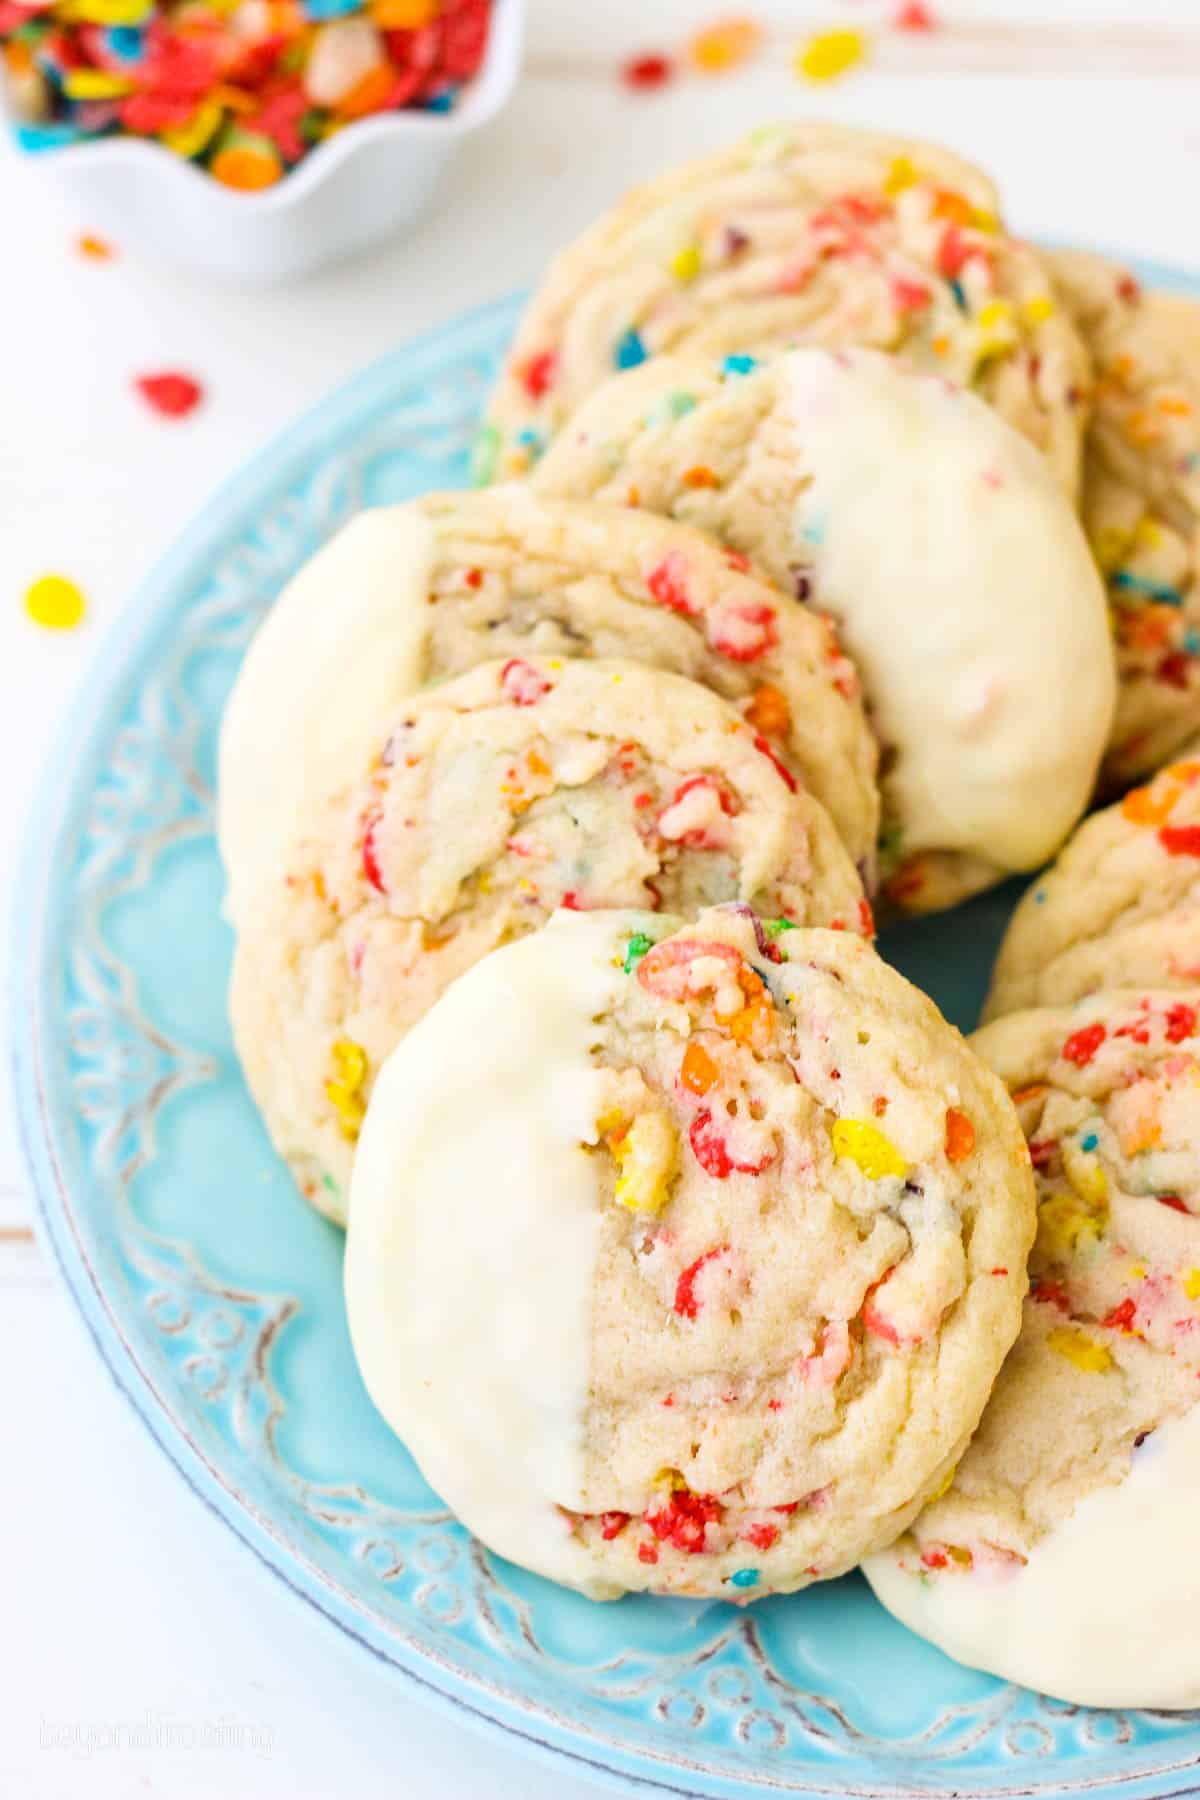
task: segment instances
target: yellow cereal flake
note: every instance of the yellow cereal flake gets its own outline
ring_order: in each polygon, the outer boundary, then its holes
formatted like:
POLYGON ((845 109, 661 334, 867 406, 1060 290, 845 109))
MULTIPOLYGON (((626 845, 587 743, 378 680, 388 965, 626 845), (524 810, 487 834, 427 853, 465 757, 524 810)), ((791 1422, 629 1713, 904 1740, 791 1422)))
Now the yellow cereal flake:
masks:
POLYGON ((862 60, 866 53, 866 42, 861 32, 844 28, 834 29, 815 35, 797 50, 793 66, 798 75, 811 82, 825 82, 838 78, 862 60))
POLYGON ((1057 1328, 1049 1333, 1047 1340, 1049 1347, 1084 1372, 1100 1374, 1108 1371, 1113 1366, 1113 1359, 1107 1347, 1086 1336, 1083 1332, 1067 1328, 1057 1328))
POLYGON ((1200 1268, 1194 1267, 1184 1272, 1181 1278, 1181 1284, 1187 1298, 1194 1301, 1200 1298, 1200 1268))
POLYGON ((1069 1183, 1076 1194, 1091 1209, 1105 1206, 1108 1196, 1108 1184, 1106 1174, 1095 1154, 1083 1151, 1075 1141, 1068 1139, 1062 1143, 1063 1166, 1069 1183))
POLYGON ((1047 295, 1038 295, 1030 298, 1023 303, 1022 310, 1025 320, 1032 325, 1043 323, 1054 315, 1056 309, 1053 299, 1047 295))
POLYGON ((349 1039, 339 1039, 332 1044, 331 1057, 336 1074, 324 1083, 326 1095, 338 1115, 339 1126, 344 1137, 352 1141, 357 1138, 365 1115, 366 1105, 361 1093, 368 1069, 368 1060, 363 1047, 349 1039))
POLYGON ((982 360, 1005 353, 1015 346, 1018 336, 1015 319, 1015 309, 1010 301, 1003 299, 993 299, 984 304, 977 316, 977 353, 982 360))
POLYGON ((921 178, 912 160, 906 155, 901 155, 894 158, 885 181, 885 192, 890 196, 894 196, 919 182, 921 178))
POLYGON ((878 1180, 887 1177, 904 1178, 908 1165, 892 1143, 878 1128, 868 1122, 854 1119, 839 1119, 833 1124, 830 1136, 835 1157, 852 1161, 869 1179, 878 1180))
POLYGON ((665 1114, 656 1108, 638 1113, 625 1134, 612 1145, 619 1171, 615 1194, 617 1203, 636 1213, 657 1214, 668 1202, 670 1181, 675 1169, 677 1154, 676 1134, 665 1114))
POLYGON ((676 280, 685 284, 692 282, 701 273, 702 261, 700 249, 693 244, 681 248, 673 257, 670 264, 671 273, 676 280))
POLYGON ((1063 1262, 1082 1244, 1099 1241, 1107 1224, 1107 1207, 1084 1204, 1071 1192, 1059 1191, 1043 1202, 1038 1208, 1037 1240, 1039 1249, 1050 1261, 1063 1262))

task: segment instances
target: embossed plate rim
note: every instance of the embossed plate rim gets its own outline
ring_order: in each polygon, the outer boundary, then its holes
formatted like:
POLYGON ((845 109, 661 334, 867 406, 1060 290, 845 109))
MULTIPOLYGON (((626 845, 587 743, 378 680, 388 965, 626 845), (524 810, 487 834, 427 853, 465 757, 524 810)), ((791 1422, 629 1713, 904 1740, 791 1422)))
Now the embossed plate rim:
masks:
MULTIPOLYGON (((216 538, 246 525, 292 472, 299 473, 320 443, 368 408, 402 360, 446 353, 452 343, 514 316, 519 296, 509 296, 418 337, 342 385, 274 438, 216 492, 171 551, 160 561, 102 641, 40 781, 29 817, 14 893, 9 980, 12 1068, 19 1130, 34 1192, 36 1224, 115 1383, 193 1491, 286 1587, 410 1683, 421 1696, 480 1730, 515 1737, 542 1760, 576 1766, 595 1778, 664 1793, 696 1797, 786 1791, 821 1799, 919 1793, 922 1786, 844 1781, 834 1789, 814 1781, 718 1774, 669 1750, 659 1757, 577 1724, 460 1668, 388 1628, 305 1556, 303 1550, 210 1462, 121 1325, 120 1308, 88 1255, 59 1162, 44 1063, 42 997, 54 973, 45 946, 64 834, 76 797, 75 787, 135 654, 177 585, 216 538), (703 1780, 703 1788, 670 1779, 671 1771, 703 1780), (604 1762, 580 1746, 597 1745, 604 1762)), ((986 1787, 987 1796, 1118 1791, 1129 1800, 1194 1792, 1196 1786, 1163 1787, 1156 1784, 1200 1763, 1199 1752, 1118 1776, 1106 1771, 1048 1788, 1024 1782, 986 1787)), ((1200 295, 1200 279, 1174 268, 1134 262, 1148 284, 1200 295)))

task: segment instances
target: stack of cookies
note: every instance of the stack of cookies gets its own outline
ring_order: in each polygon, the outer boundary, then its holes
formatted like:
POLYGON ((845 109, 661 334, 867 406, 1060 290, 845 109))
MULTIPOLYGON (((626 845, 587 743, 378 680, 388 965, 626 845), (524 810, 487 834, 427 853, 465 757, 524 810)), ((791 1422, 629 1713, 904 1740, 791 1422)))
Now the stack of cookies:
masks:
POLYGON ((1099 1502, 1110 1547, 1127 1546, 1160 1436, 1177 1459, 1200 1363, 1200 1204, 1189 1126, 1200 1117, 1199 983, 1200 762, 1178 761, 1084 824, 1018 909, 997 968, 989 1023, 969 1045, 873 949, 874 913, 934 912, 1055 855, 1092 802, 1156 771, 1200 731, 1200 330, 1118 269, 1076 252, 1042 256, 1007 235, 991 182, 947 151, 830 126, 775 127, 641 189, 557 258, 526 312, 479 437, 479 487, 361 515, 284 592, 250 649, 223 724, 219 830, 237 946, 231 1001, 239 1053, 271 1136, 309 1202, 349 1229, 345 1284, 354 1346, 370 1393, 438 1491, 493 1551, 598 1597, 634 1590, 744 1600, 838 1576, 862 1562, 886 1605, 954 1654, 1076 1699, 1193 1705, 1200 1681, 1161 1655, 1070 1656, 1103 1620, 1086 1581, 1066 1589, 1074 1523, 1099 1502), (1034 1599, 1064 1612, 1059 1636, 1032 1629, 1034 1599))

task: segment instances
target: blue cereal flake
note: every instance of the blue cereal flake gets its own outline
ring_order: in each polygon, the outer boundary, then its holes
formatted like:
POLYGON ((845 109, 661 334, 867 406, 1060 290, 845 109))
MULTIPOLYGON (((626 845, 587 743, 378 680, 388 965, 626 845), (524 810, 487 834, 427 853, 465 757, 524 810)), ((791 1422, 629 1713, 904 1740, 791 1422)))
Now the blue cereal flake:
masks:
POLYGON ((1099 1139, 1096 1132, 1090 1131, 1081 1138, 1080 1143, 1081 1149, 1085 1152, 1090 1153, 1095 1151, 1098 1147, 1099 1139))
POLYGON ((1190 627, 1184 632, 1182 642, 1184 651, 1189 655, 1194 656, 1200 655, 1200 632, 1194 627, 1190 627))
POLYGON ((121 62, 135 64, 141 59, 143 44, 143 30, 138 26, 118 26, 109 28, 104 35, 105 46, 110 56, 121 62))
POLYGON ((755 1568, 744 1568, 736 1571, 729 1577, 731 1585, 743 1589, 752 1588, 758 1584, 761 1572, 755 1568))
POLYGON ((965 312, 969 311, 965 291, 960 281, 952 279, 949 284, 957 305, 961 311, 965 312))
POLYGON ((323 22, 356 12, 361 9, 362 0, 302 0, 303 10, 308 19, 315 22, 323 22))
POLYGON ((535 459, 541 455, 545 448, 545 440, 542 434, 530 427, 525 427, 518 431, 515 436, 516 443, 530 452, 531 458, 535 459))
POLYGON ((801 535, 805 542, 815 547, 820 547, 824 542, 826 534, 826 521, 822 517, 805 523, 801 530, 801 535))
POLYGON ((427 97, 422 103, 422 109, 428 112, 439 113, 447 113, 452 110, 458 91, 457 86, 449 86, 427 97))
POLYGON ((1116 589, 1142 596, 1172 607, 1183 607, 1183 595, 1173 586, 1134 574, 1127 570, 1119 570, 1110 577, 1111 585, 1116 589))
POLYGON ((66 122, 41 125, 19 125, 16 129, 16 140, 22 149, 31 153, 42 153, 66 146, 77 141, 81 134, 78 129, 66 122))
POLYGON ((721 367, 724 374, 737 376, 746 375, 758 366, 758 359, 751 355, 743 353, 729 354, 724 358, 721 367))
POLYGON ((637 330, 631 327, 618 340, 614 349, 614 362, 617 369, 624 370, 636 367, 647 360, 648 353, 641 337, 637 330))

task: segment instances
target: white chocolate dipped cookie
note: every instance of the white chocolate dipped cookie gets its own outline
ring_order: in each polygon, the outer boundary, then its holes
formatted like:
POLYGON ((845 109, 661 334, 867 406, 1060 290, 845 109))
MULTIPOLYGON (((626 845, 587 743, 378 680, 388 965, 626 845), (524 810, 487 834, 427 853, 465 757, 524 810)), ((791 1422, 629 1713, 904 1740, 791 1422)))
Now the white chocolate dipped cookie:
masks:
POLYGON ((533 481, 543 492, 634 504, 696 524, 753 558, 775 582, 833 614, 862 680, 869 713, 881 743, 885 893, 896 909, 929 912, 1011 873, 1039 866, 1056 848, 1088 803, 1111 724, 1115 678, 1103 588, 1075 514, 1036 452, 977 397, 871 351, 802 350, 736 371, 704 359, 662 358, 611 382, 585 404, 539 466, 533 481))
POLYGON ((929 1002, 852 935, 789 926, 739 906, 711 908, 687 925, 640 913, 558 914, 544 930, 487 957, 450 988, 386 1062, 371 1098, 352 1183, 345 1283, 352 1340, 368 1389, 435 1489, 492 1551, 601 1598, 631 1589, 745 1600, 837 1575, 897 1532, 960 1456, 1018 1324, 1033 1217, 1029 1159, 1008 1097, 929 1002))
POLYGON ((218 834, 229 883, 228 910, 235 923, 245 912, 264 871, 269 879, 310 798, 355 778, 400 701, 426 683, 446 679, 483 661, 526 655, 626 657, 696 679, 732 701, 829 812, 869 883, 872 877, 879 813, 875 744, 863 716, 857 677, 827 617, 769 586, 738 553, 724 550, 695 530, 648 514, 541 497, 515 486, 482 493, 447 493, 360 514, 318 553, 282 594, 251 646, 227 707, 221 740, 218 834))
POLYGON ((312 1203, 339 1219, 359 1125, 379 1064, 446 987, 489 951, 539 926, 559 905, 584 910, 633 904, 683 913, 726 898, 752 901, 773 914, 869 934, 874 927, 857 874, 827 815, 730 703, 690 680, 635 664, 597 659, 514 658, 486 664, 403 702, 351 783, 313 801, 240 929, 230 994, 238 1053, 273 1140, 312 1203))
POLYGON ((1027 1132, 1038 1186, 1038 1227, 1022 1331, 952 1483, 897 1543, 866 1561, 865 1571, 878 1596, 897 1617, 959 1660, 1080 1705, 1185 1709, 1200 1704, 1200 1663, 1192 1650, 1200 1588, 1192 1547, 1194 1495, 1200 1472, 1200 995, 1136 990, 1097 994, 1073 1007, 1012 1014, 978 1032, 970 1042, 1008 1084, 1027 1132))

